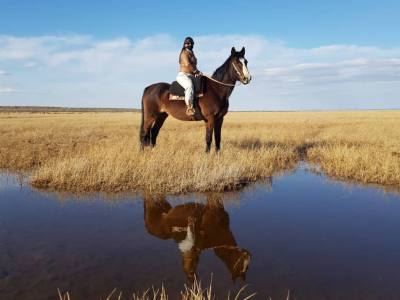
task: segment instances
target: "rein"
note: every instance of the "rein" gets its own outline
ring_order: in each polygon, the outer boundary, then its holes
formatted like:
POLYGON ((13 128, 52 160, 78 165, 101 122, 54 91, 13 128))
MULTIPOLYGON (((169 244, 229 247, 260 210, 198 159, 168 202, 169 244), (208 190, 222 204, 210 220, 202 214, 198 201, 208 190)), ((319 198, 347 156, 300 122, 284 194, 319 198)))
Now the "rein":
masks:
POLYGON ((222 85, 227 86, 233 87, 237 85, 235 84, 230 84, 219 81, 215 79, 208 75, 204 74, 202 75, 213 81, 217 83, 222 85))
MULTIPOLYGON (((202 75, 213 81, 222 85, 227 86, 233 87, 236 86, 236 82, 235 84, 230 84, 219 81, 215 79, 208 75, 204 74, 202 75)), ((232 65, 239 76, 240 78, 240 73, 234 63, 232 61, 232 65)))

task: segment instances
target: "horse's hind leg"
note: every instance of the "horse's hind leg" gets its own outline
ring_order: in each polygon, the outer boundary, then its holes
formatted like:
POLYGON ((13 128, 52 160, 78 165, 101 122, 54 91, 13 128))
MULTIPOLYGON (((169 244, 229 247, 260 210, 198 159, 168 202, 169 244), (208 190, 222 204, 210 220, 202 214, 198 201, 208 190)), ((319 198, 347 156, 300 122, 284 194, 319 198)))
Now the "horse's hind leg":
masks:
POLYGON ((151 133, 150 131, 151 137, 151 145, 154 147, 156 145, 156 141, 159 131, 167 117, 168 117, 168 114, 166 113, 162 113, 158 115, 151 129, 151 133))
POLYGON ((150 146, 151 144, 151 134, 150 132, 154 122, 155 122, 155 118, 151 116, 148 116, 144 117, 140 135, 141 146, 142 150, 145 146, 150 146))

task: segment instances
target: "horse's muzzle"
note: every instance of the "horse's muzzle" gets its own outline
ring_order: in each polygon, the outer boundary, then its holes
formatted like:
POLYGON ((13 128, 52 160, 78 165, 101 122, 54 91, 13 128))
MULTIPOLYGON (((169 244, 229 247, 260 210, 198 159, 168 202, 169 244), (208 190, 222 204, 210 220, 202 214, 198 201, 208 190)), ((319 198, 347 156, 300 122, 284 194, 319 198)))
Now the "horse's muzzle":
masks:
POLYGON ((249 84, 252 78, 250 75, 249 77, 245 78, 241 81, 243 84, 249 84))

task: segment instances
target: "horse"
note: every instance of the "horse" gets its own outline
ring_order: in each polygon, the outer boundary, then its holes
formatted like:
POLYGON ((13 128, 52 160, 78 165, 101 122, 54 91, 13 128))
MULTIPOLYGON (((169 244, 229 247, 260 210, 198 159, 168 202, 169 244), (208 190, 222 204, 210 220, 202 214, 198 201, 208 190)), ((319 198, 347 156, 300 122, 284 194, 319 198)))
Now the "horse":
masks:
POLYGON ((229 271, 233 282, 240 278, 245 281, 247 271, 251 260, 251 255, 249 251, 238 247, 234 236, 230 229, 228 213, 225 211, 221 195, 215 194, 208 194, 206 204, 196 203, 187 203, 173 207, 166 201, 165 196, 159 196, 156 198, 146 194, 144 201, 144 221, 147 231, 152 235, 164 240, 172 239, 176 242, 181 253, 183 269, 189 281, 194 281, 196 277, 196 269, 202 252, 206 250, 213 250, 215 254, 225 265, 229 271))
POLYGON ((221 130, 224 117, 228 111, 229 103, 229 98, 234 88, 237 81, 247 85, 252 79, 247 67, 247 60, 244 56, 246 51, 244 47, 239 51, 232 47, 230 57, 213 73, 212 77, 205 76, 205 92, 202 98, 196 100, 197 105, 195 105, 196 113, 194 117, 186 115, 186 105, 184 101, 173 101, 169 100, 169 93, 170 84, 166 83, 156 83, 149 86, 144 89, 142 100, 142 113, 140 131, 140 138, 141 150, 148 146, 154 147, 160 130, 168 116, 170 115, 177 119, 184 121, 204 121, 206 125, 206 152, 210 151, 212 140, 213 131, 214 133, 215 145, 217 153, 220 149, 221 135, 221 130))

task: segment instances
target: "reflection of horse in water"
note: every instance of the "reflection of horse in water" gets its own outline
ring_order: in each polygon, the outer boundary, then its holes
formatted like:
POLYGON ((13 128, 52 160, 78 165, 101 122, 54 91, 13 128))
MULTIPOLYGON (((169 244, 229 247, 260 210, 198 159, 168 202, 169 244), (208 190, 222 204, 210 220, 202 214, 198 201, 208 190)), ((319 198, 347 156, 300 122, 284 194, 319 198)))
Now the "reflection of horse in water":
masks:
POLYGON ((183 268, 189 280, 193 280, 196 274, 196 270, 200 255, 203 250, 212 249, 217 256, 222 260, 230 272, 234 282, 237 278, 245 279, 245 275, 249 265, 251 256, 247 250, 239 248, 229 227, 229 216, 225 210, 221 199, 216 199, 208 197, 206 204, 194 203, 189 203, 180 205, 173 207, 162 197, 155 200, 149 198, 144 199, 144 216, 146 228, 150 234, 162 239, 175 239, 181 252, 183 263, 183 268))

